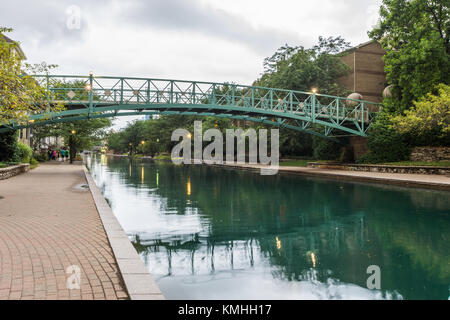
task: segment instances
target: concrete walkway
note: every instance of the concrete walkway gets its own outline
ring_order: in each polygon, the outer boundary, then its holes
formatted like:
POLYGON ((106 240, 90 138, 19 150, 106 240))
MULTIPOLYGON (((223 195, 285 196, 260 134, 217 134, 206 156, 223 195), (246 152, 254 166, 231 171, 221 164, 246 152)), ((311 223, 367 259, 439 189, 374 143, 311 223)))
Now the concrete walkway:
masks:
MULTIPOLYGON (((369 172, 359 171, 351 171, 327 169, 302 167, 298 167, 280 166, 278 172, 281 173, 290 173, 316 177, 319 176, 335 179, 342 180, 358 181, 375 182, 387 184, 392 184, 410 187, 420 187, 446 190, 450 190, 450 177, 445 175, 408 174, 398 173, 369 172)), ((240 165, 236 164, 232 167, 239 167, 247 169, 260 170, 268 167, 265 166, 244 164, 240 165)))
POLYGON ((43 164, 30 172, 0 182, 0 195, 4 197, 0 202, 0 299, 128 299, 129 297, 101 220, 89 190, 79 187, 87 184, 82 165, 54 164, 43 164), (76 276, 66 272, 72 266, 72 271, 80 270, 79 290, 76 287, 76 276), (68 278, 70 284, 68 289, 68 278))

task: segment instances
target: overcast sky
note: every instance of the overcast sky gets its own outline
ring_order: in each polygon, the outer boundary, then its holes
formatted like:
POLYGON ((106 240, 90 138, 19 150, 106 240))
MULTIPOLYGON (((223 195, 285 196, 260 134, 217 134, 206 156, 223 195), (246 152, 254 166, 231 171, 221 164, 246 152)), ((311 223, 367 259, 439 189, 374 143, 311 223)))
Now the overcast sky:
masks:
MULTIPOLYGON (((11 27, 15 30, 9 35, 19 42, 30 63, 46 62, 60 65, 55 73, 87 75, 91 69, 96 75, 131 76, 225 82, 233 82, 241 84, 251 84, 262 72, 264 59, 285 43, 309 47, 315 44, 319 36, 340 36, 355 45, 369 40, 367 32, 377 21, 381 0, 166 0, 79 0, 23 0, 5 1, 0 1, 0 26, 11 27)), ((116 124, 121 126, 131 119, 122 119, 116 124)))

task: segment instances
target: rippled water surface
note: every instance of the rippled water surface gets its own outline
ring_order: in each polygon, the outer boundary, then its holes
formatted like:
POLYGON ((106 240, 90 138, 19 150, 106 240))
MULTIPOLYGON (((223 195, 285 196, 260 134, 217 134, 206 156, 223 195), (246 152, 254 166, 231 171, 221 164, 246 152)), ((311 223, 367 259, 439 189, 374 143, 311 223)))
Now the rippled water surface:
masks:
POLYGON ((261 176, 257 173, 204 166, 175 166, 170 163, 133 160, 95 155, 87 160, 87 165, 115 214, 163 292, 168 299, 448 299, 450 280, 450 192, 356 183, 341 182, 285 175, 261 176), (372 265, 379 265, 381 273, 381 290, 367 290, 367 268, 372 265))

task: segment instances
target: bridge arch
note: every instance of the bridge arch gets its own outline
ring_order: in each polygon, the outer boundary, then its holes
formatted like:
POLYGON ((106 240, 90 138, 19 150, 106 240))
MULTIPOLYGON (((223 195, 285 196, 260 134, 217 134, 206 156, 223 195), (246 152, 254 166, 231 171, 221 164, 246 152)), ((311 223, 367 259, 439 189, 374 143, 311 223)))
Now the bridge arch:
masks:
POLYGON ((47 101, 51 104, 65 104, 66 110, 59 112, 43 112, 30 115, 26 123, 10 123, 0 128, 0 132, 9 130, 84 119, 136 115, 172 115, 176 114, 187 115, 210 116, 263 123, 291 129, 329 138, 341 135, 356 135, 364 137, 380 105, 366 101, 298 91, 223 83, 145 78, 59 75, 34 75, 35 80, 47 88, 47 101), (321 131, 312 130, 319 127, 321 131), (77 83, 76 88, 72 83, 77 83))

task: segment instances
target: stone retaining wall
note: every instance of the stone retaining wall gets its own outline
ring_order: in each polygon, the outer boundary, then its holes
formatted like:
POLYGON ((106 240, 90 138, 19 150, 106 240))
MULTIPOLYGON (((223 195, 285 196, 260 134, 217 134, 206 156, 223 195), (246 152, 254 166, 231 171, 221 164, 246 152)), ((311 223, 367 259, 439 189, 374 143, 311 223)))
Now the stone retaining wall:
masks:
POLYGON ((29 171, 30 167, 30 165, 28 164, 19 164, 21 165, 17 165, 4 168, 0 168, 0 180, 8 179, 9 178, 25 172, 29 171))
POLYGON ((450 147, 415 147, 412 151, 410 156, 410 160, 413 161, 424 161, 428 162, 439 161, 450 161, 450 147))
POLYGON ((394 173, 423 174, 450 175, 450 167, 444 167, 422 166, 402 166, 380 165, 351 164, 339 164, 329 163, 309 162, 308 167, 316 168, 355 171, 377 172, 394 173))

